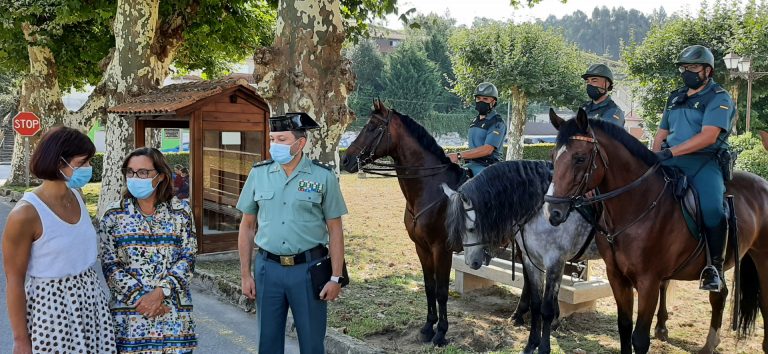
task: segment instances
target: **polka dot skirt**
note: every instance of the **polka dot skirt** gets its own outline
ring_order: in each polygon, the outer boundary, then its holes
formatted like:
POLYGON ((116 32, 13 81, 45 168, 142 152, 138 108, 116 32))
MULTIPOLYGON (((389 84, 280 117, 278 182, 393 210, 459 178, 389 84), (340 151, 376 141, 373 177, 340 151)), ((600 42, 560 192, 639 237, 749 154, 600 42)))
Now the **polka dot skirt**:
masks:
POLYGON ((108 300, 101 288, 96 274, 92 269, 88 270, 78 275, 57 279, 48 279, 30 278, 26 285, 27 307, 27 321, 32 344, 33 353, 117 353, 112 319, 108 307, 108 300))

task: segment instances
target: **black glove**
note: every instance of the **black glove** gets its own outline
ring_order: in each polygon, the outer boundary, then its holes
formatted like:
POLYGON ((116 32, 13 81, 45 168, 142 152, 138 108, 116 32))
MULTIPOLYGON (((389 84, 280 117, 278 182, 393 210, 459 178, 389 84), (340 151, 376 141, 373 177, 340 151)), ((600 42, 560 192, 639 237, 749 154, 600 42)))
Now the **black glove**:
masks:
POLYGON ((659 162, 662 162, 670 159, 674 156, 669 148, 665 148, 660 151, 654 153, 657 157, 659 162))

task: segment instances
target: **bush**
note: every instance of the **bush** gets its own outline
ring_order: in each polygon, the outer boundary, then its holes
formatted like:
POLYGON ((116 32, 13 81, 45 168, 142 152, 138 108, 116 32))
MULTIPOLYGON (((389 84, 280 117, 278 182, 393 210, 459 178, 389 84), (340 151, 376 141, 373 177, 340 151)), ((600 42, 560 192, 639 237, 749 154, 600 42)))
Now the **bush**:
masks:
MULTIPOLYGON (((523 155, 525 160, 551 160, 550 153, 556 144, 546 143, 542 143, 540 144, 534 144, 524 145, 523 155)), ((446 154, 468 150, 468 146, 447 146, 442 148, 445 150, 446 154)), ((346 148, 340 148, 339 152, 341 158, 346 154, 346 148)), ((503 147, 502 156, 506 156, 507 145, 503 147)))
POLYGON ((759 145, 747 150, 741 152, 736 160, 735 169, 751 172, 762 177, 763 178, 768 180, 768 154, 764 150, 761 143, 758 140, 759 145))
POLYGON ((756 147, 762 147, 761 139, 749 132, 743 134, 735 136, 731 136, 728 140, 729 144, 733 150, 739 153, 745 151, 750 150, 756 147))

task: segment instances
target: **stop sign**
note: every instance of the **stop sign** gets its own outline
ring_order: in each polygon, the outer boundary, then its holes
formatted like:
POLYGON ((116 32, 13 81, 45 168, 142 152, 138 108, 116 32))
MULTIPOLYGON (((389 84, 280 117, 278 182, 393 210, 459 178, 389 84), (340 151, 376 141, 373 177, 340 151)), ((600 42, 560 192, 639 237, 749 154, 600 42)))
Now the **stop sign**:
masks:
POLYGON ((32 112, 20 112, 13 118, 13 125, 15 132, 21 136, 33 136, 38 133, 41 129, 40 119, 32 112))

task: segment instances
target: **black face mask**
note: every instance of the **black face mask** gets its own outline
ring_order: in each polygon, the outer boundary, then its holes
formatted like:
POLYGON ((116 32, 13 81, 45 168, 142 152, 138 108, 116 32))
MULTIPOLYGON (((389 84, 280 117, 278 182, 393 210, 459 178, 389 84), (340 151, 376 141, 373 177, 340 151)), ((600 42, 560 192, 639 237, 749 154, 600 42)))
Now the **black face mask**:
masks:
POLYGON ((486 115, 490 112, 491 108, 490 103, 485 102, 481 101, 477 101, 475 105, 475 109, 478 111, 480 115, 486 115))
POLYGON ((587 93, 590 98, 594 101, 598 99, 607 93, 607 91, 601 91, 601 88, 591 85, 587 85, 586 90, 587 93))
POLYGON ((695 90, 699 88, 704 84, 705 80, 701 79, 698 73, 693 72, 686 70, 681 73, 681 76, 686 87, 695 90))

